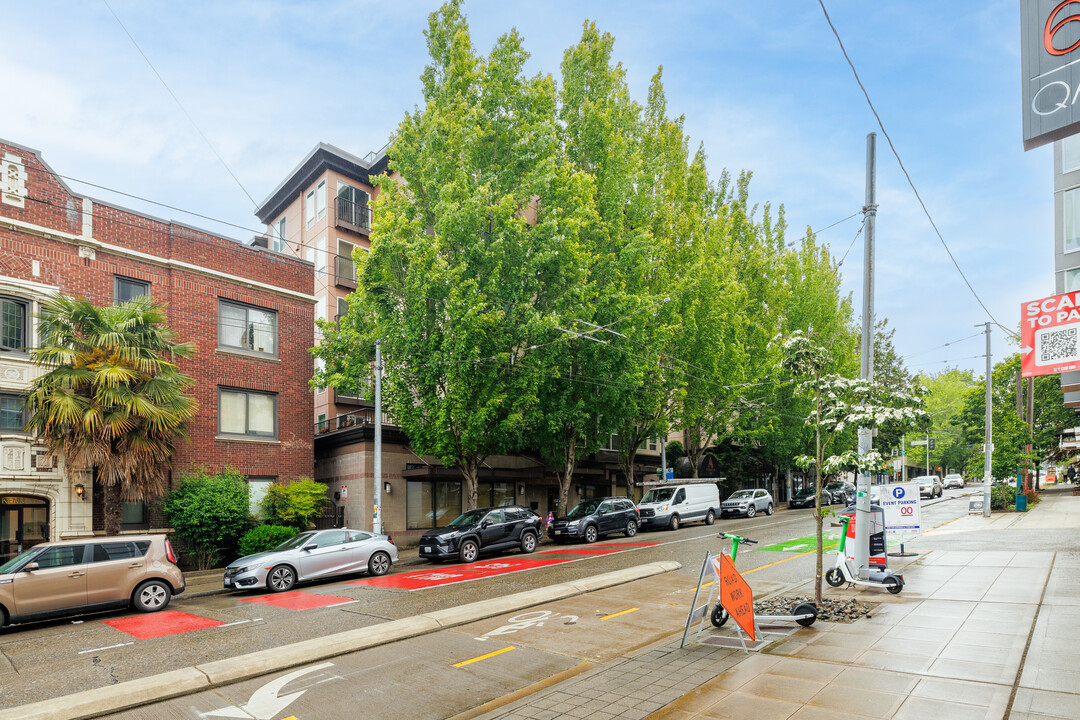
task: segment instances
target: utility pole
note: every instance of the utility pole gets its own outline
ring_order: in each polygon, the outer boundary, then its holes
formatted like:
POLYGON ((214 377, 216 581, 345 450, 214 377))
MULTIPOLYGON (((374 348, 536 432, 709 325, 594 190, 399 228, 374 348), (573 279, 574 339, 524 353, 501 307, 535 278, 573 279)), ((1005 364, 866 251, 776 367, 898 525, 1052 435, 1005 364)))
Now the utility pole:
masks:
MULTIPOLYGON (((873 381, 874 277, 875 254, 874 250, 876 206, 876 133, 869 133, 867 137, 866 154, 866 200, 863 210, 865 221, 862 326, 860 378, 866 381, 873 381)), ((869 579, 869 545, 871 516, 870 509, 870 473, 860 472, 857 481, 855 512, 855 547, 854 558, 858 579, 869 579)), ((860 427, 858 431, 858 453, 861 459, 872 450, 872 428, 860 427)))
POLYGON ((381 402, 381 376, 382 372, 381 341, 376 340, 375 349, 375 397, 374 420, 374 442, 373 479, 374 483, 373 502, 373 532, 382 533, 381 495, 382 491, 381 469, 382 439, 381 402))
POLYGON ((984 464, 983 511, 984 517, 990 517, 991 511, 991 497, 992 439, 992 370, 991 347, 991 323, 987 321, 984 325, 986 340, 986 367, 985 390, 985 431, 984 464))
POLYGON ((930 456, 929 458, 930 450, 929 435, 927 431, 926 436, 926 444, 925 448, 926 456, 926 475, 929 476, 930 474, 929 470, 930 466, 930 456))
POLYGON ((901 482, 907 482, 906 455, 906 433, 902 438, 901 461, 902 461, 901 470, 901 482))

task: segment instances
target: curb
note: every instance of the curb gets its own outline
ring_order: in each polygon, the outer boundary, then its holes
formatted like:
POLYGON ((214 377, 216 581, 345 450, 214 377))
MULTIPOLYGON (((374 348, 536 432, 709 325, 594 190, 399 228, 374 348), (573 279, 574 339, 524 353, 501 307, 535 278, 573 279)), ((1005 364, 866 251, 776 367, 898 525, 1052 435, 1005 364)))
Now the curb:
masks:
POLYGON ((626 583, 679 569, 681 564, 674 561, 660 561, 582 579, 432 612, 181 669, 3 710, 4 720, 83 720, 209 689, 391 642, 406 639, 473 622, 505 613, 626 583))

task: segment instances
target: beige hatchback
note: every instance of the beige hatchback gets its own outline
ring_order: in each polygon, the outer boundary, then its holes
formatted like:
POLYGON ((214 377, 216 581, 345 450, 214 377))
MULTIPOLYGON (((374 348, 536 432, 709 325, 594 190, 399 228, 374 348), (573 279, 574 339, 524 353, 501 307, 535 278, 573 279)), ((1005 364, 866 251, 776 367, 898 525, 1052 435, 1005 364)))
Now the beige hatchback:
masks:
POLYGON ((166 535, 133 536, 89 538, 40 544, 18 555, 0 566, 0 624, 18 623, 74 614, 107 610, 131 606, 142 612, 153 612, 165 608, 173 595, 184 591, 186 581, 176 564, 176 557, 166 535))

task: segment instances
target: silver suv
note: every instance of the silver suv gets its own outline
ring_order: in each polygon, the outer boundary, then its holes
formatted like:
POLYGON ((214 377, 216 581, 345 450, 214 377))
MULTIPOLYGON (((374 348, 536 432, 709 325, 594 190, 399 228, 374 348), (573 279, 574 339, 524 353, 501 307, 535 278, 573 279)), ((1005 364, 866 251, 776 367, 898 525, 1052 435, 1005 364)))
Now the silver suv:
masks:
POLYGON ((0 566, 0 624, 19 623, 81 613, 131 607, 141 612, 153 612, 165 608, 173 595, 183 592, 186 580, 176 564, 176 557, 167 537, 158 535, 87 538, 40 544, 23 552, 0 566))
POLYGON ((767 490, 761 489, 738 490, 722 503, 721 512, 721 517, 726 517, 730 515, 753 517, 759 512, 763 512, 767 515, 772 515, 774 507, 773 498, 767 490))

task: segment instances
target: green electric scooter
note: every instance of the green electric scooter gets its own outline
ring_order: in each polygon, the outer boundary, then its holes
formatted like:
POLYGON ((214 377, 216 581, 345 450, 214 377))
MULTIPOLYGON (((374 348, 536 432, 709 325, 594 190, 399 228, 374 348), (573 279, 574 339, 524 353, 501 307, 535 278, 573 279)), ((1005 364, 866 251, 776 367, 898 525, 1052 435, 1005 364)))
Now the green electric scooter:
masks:
POLYGON ((846 515, 841 518, 840 523, 832 523, 841 527, 841 537, 835 565, 825 573, 825 580, 831 587, 840 587, 846 583, 850 586, 864 586, 885 587, 891 594, 899 594, 904 588, 904 577, 887 568, 870 568, 869 580, 863 580, 858 578, 852 566, 852 561, 847 558, 845 551, 848 526, 852 517, 846 515))
MULTIPOLYGON (((811 602, 800 602, 793 607, 790 615, 759 615, 755 613, 755 621, 773 622, 784 621, 795 622, 802 626, 807 627, 813 625, 817 618, 817 606, 811 602)), ((758 542, 749 538, 727 533, 720 533, 717 537, 732 540, 731 560, 735 561, 740 543, 753 544, 758 542)), ((728 620, 729 614, 718 600, 709 618, 715 627, 722 627, 728 620)))

